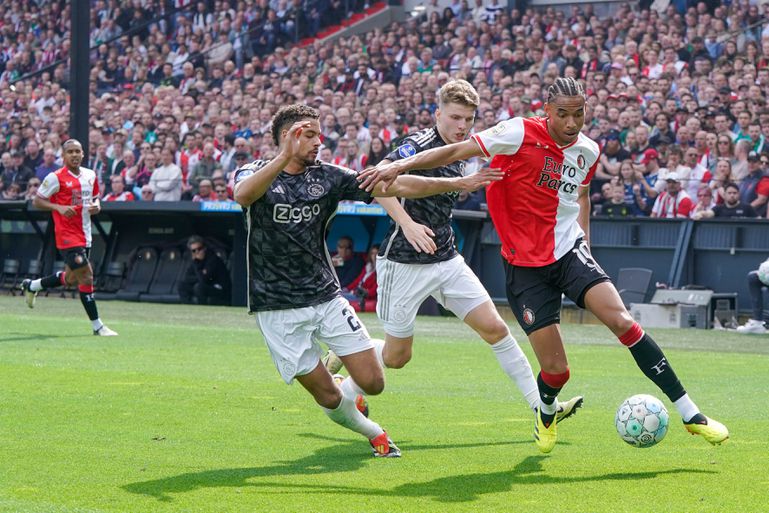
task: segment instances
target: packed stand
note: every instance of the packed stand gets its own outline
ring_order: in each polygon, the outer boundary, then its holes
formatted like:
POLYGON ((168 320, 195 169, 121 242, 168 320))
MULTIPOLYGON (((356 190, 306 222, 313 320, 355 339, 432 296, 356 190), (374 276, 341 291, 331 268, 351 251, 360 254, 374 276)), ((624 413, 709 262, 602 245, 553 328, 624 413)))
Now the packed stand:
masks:
MULTIPOLYGON (((233 170, 252 159, 269 159, 276 153, 269 120, 281 104, 305 102, 320 110, 324 147, 318 158, 359 170, 378 162, 402 136, 434 124, 437 89, 451 78, 465 78, 475 85, 482 100, 476 119, 476 132, 510 117, 541 114, 546 87, 560 74, 583 79, 589 96, 584 132, 602 146, 602 157, 592 186, 593 214, 614 217, 766 217, 769 194, 769 108, 766 104, 769 81, 769 5, 700 3, 682 13, 673 2, 661 11, 618 6, 609 17, 598 17, 590 4, 569 10, 507 10, 496 0, 457 3, 442 9, 432 0, 421 16, 361 35, 301 46, 289 44, 342 17, 342 10, 367 7, 363 2, 262 0, 165 3, 136 0, 126 7, 114 0, 93 2, 89 166, 97 171, 105 200, 212 201, 231 199, 233 170)), ((46 174, 60 165, 61 144, 68 136, 68 70, 63 62, 28 80, 9 84, 24 74, 49 66, 67 55, 69 4, 18 1, 0 6, 0 89, 4 91, 0 108, 0 189, 3 200, 28 197, 46 174)), ((460 197, 462 208, 482 208, 483 197, 460 197)), ((472 172, 485 164, 479 161, 467 165, 472 172)))

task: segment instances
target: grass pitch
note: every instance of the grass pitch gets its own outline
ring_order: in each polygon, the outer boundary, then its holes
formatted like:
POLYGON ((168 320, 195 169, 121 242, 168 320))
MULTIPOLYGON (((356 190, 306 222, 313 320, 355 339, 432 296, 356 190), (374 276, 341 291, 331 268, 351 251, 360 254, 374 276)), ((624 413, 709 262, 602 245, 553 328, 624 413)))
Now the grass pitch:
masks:
MULTIPOLYGON (((441 318, 419 318, 414 358, 404 370, 388 371, 385 394, 370 399, 372 417, 384 426, 403 451, 402 459, 374 460, 364 439, 329 422, 300 386, 285 387, 274 368, 252 318, 243 309, 100 302, 100 314, 121 337, 94 338, 79 301, 39 297, 36 310, 29 310, 19 297, 0 297, 0 511, 37 513, 130 512, 451 512, 458 511, 677 512, 756 512, 769 510, 767 383, 769 372, 769 338, 699 330, 649 330, 665 350, 693 399, 703 411, 729 425, 732 439, 719 448, 685 432, 672 405, 639 372, 630 356, 603 327, 564 325, 572 377, 562 396, 585 394, 585 405, 578 415, 559 426, 559 443, 549 456, 540 455, 531 440, 533 418, 520 395, 499 369, 491 351, 458 320, 441 318), (671 429, 662 444, 650 449, 633 449, 620 440, 613 427, 615 409, 625 397, 647 392, 663 399, 671 413, 671 429)), ((362 316, 373 336, 383 336, 374 316, 362 316)), ((513 330, 535 367, 532 351, 516 325, 513 330)))

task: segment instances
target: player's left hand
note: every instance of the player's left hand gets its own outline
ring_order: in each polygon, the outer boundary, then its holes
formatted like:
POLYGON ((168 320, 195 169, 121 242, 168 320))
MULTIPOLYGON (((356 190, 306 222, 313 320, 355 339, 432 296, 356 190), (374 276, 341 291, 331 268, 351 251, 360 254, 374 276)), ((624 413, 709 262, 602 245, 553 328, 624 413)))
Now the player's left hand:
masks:
POLYGON ((99 202, 91 204, 88 208, 88 213, 91 215, 95 215, 99 213, 101 209, 100 208, 100 204, 99 202))
POLYGON ((473 192, 478 190, 483 187, 487 186, 496 181, 501 181, 504 177, 504 173, 499 169, 484 168, 471 175, 462 178, 462 189, 469 192, 473 192))
POLYGON ((357 176, 360 183, 359 188, 370 192, 380 183, 385 184, 380 188, 384 193, 395 180, 401 172, 398 168, 397 161, 389 164, 366 168, 357 176))
POLYGON ((427 226, 415 222, 413 223, 402 225, 404 235, 407 240, 418 253, 434 254, 437 249, 437 247, 433 239, 435 235, 433 231, 427 226))

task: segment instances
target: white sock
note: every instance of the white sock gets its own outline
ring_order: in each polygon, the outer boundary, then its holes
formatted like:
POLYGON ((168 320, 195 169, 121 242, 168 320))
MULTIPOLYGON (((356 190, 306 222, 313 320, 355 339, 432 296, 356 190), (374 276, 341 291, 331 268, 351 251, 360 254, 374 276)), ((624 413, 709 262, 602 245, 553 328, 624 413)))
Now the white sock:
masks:
POLYGON ((94 331, 98 331, 103 325, 102 321, 98 318, 96 319, 91 321, 92 325, 94 331))
POLYGON ((29 290, 33 292, 38 292, 42 290, 43 290, 42 284, 41 283, 41 279, 35 279, 37 280, 32 280, 29 287, 29 290))
POLYGON ((674 402, 674 404, 679 413, 685 422, 689 421, 696 415, 701 412, 696 405, 690 398, 688 394, 684 394, 681 398, 674 402))
POLYGON ((370 440, 382 434, 385 431, 376 423, 367 418, 357 409, 353 400, 343 396, 339 406, 335 409, 329 409, 322 407, 321 408, 331 420, 340 425, 353 431, 361 434, 370 440))
POLYGON ((342 390, 344 396, 349 399, 355 402, 357 395, 366 395, 364 391, 357 385, 351 377, 346 377, 340 385, 340 389, 342 390))
POLYGON ((540 411, 545 414, 552 415, 556 414, 558 405, 557 397, 551 404, 547 404, 540 400, 539 403, 540 411))
POLYGON ((374 349, 378 360, 383 369, 387 368, 384 362, 383 355, 383 351, 385 343, 382 339, 371 339, 371 341, 374 345, 374 349))
MULTIPOLYGON (((508 334, 507 336, 491 346, 497 358, 502 369, 514 382, 523 395, 532 410, 536 409, 540 401, 538 388, 528 360, 512 335, 508 334)), ((547 413, 544 409, 543 412, 547 413)))

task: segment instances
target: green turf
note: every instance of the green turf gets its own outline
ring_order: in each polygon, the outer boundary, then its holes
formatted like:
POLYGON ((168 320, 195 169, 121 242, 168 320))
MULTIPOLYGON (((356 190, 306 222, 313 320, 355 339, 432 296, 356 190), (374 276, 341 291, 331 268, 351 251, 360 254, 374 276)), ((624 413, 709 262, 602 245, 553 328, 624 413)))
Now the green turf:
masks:
MULTIPOLYGON (((704 411, 729 425, 733 439, 716 448, 682 430, 670 402, 672 428, 660 446, 643 450, 631 448, 619 439, 613 427, 614 410, 625 397, 639 392, 662 396, 638 371, 629 355, 602 327, 565 325, 572 376, 564 394, 584 393, 587 402, 579 415, 559 426, 559 443, 550 455, 540 456, 531 439, 532 418, 521 397, 498 368, 490 350, 454 319, 420 318, 413 361, 402 371, 389 371, 386 393, 370 400, 372 416, 388 430, 404 452, 400 460, 372 459, 366 440, 331 423, 298 385, 285 387, 275 370, 252 319, 241 309, 101 302, 102 317, 122 335, 118 338, 94 338, 78 300, 39 297, 36 310, 28 310, 20 298, 0 297, 0 511, 7 512, 349 512, 557 511, 580 512, 756 512, 769 510, 767 387, 769 338, 699 330, 652 330, 694 398, 704 411)), ((364 319, 373 335, 382 335, 378 320, 367 314, 364 319)))

